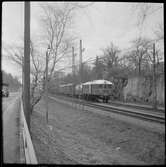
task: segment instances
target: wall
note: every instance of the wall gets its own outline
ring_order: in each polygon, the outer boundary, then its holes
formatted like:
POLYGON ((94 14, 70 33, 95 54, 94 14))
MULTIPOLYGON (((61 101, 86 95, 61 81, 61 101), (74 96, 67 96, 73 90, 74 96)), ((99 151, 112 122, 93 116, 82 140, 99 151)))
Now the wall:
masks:
MULTIPOLYGON (((128 79, 128 83, 127 84, 123 89, 123 97, 125 101, 136 102, 141 102, 152 103, 153 99, 153 90, 152 92, 153 87, 152 77, 132 77, 128 79)), ((165 76, 161 75, 157 78, 157 100, 159 104, 163 104, 165 103, 164 98, 165 100, 165 90, 164 77, 165 76)))

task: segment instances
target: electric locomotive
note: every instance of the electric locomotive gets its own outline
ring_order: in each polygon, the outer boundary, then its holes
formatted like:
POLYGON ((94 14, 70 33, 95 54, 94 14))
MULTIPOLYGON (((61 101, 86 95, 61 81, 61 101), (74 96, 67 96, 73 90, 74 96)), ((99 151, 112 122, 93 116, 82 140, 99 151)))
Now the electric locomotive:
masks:
POLYGON ((66 95, 74 97, 81 98, 86 100, 97 101, 100 99, 107 103, 112 93, 113 83, 109 81, 105 80, 94 80, 92 81, 91 81, 80 84, 75 85, 72 83, 60 85, 59 89, 60 93, 66 95))
POLYGON ((112 92, 113 84, 112 82, 105 80, 95 80, 93 81, 87 82, 82 85, 82 90, 83 98, 87 100, 89 100, 96 101, 100 99, 107 103, 109 99, 112 92))

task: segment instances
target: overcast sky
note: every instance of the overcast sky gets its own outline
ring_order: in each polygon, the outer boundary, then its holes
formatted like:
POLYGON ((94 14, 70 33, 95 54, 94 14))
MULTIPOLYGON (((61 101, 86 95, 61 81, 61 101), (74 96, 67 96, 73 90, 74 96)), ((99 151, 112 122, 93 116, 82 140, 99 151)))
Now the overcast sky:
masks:
MULTIPOLYGON (((136 15, 131 9, 131 3, 107 2, 95 2, 94 4, 85 9, 79 10, 76 14, 75 19, 75 23, 72 32, 79 37, 77 38, 82 40, 85 50, 83 53, 83 60, 86 60, 90 57, 94 57, 101 54, 101 48, 108 46, 112 42, 122 50, 126 48, 130 47, 130 41, 138 36, 138 28, 136 25, 136 15)), ((4 2, 2 8, 2 39, 3 43, 8 44, 15 44, 20 42, 23 37, 24 27, 24 2, 4 2)), ((163 22, 163 9, 161 9, 149 16, 144 27, 143 32, 147 37, 154 38, 154 34, 153 32, 155 28, 158 23, 163 22)), ((39 21, 40 13, 38 2, 31 2, 31 38, 34 38, 37 33, 40 29, 39 21)), ((21 72, 15 64, 3 57, 2 60, 2 69, 14 75, 21 76, 21 72)), ((153 4, 155 5, 162 6, 162 4, 153 4)), ((79 39, 77 43, 79 44, 79 39)))

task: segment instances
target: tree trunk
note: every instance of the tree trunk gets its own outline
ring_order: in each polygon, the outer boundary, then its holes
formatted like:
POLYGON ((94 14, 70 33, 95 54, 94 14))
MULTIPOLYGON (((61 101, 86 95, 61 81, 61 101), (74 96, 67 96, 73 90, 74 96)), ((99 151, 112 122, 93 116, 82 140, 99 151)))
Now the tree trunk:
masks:
POLYGON ((140 77, 141 74, 141 59, 139 57, 138 68, 138 73, 140 77))

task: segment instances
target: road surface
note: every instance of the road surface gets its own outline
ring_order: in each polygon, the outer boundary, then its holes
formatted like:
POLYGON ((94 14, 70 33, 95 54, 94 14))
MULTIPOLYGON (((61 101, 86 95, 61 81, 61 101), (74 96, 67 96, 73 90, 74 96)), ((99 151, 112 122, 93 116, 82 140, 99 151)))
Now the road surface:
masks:
POLYGON ((3 97, 2 101, 3 119, 3 162, 6 163, 19 163, 19 125, 19 110, 20 104, 19 106, 20 101, 19 96, 20 98, 20 94, 17 92, 13 93, 10 93, 9 97, 3 97))

